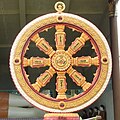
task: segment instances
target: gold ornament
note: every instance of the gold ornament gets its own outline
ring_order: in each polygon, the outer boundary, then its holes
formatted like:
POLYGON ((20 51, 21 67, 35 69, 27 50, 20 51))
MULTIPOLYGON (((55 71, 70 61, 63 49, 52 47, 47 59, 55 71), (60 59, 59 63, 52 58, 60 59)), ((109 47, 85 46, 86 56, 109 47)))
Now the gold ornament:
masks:
POLYGON ((66 13, 62 13, 65 8, 64 3, 58 2, 55 6, 57 13, 48 14, 38 18, 34 20, 25 27, 16 38, 11 51, 10 60, 10 66, 11 72, 14 82, 16 86, 20 92, 26 99, 37 107, 46 111, 53 112, 71 112, 76 111, 82 109, 87 106, 93 102, 101 95, 108 83, 110 77, 112 64, 111 61, 111 57, 110 50, 105 38, 102 34, 93 24, 86 20, 78 16, 71 14, 66 13), (53 98, 46 96, 39 92, 42 87, 46 86, 48 82, 50 82, 54 74, 57 74, 56 83, 56 90, 58 94, 56 98, 53 98), (66 93, 67 89, 66 74, 68 74, 76 84, 76 85, 81 87, 83 90, 83 92, 68 99, 66 93), (85 67, 96 66, 97 69, 92 82, 91 83, 86 79, 87 78, 72 67, 74 66, 81 67, 85 67), (26 67, 36 68, 40 69, 45 66, 49 66, 49 69, 44 72, 37 77, 35 83, 30 83, 30 81, 26 71, 25 70, 26 67), (40 37, 40 33, 54 27, 55 27, 55 34, 56 52, 45 39, 40 37), (39 50, 43 52, 49 56, 49 58, 44 58, 40 56, 27 58, 25 55, 29 49, 28 50, 30 42, 35 43, 39 50), (86 42, 90 42, 96 54, 95 57, 88 56, 84 56, 74 57, 72 56, 79 51, 85 46, 86 42), (65 46, 66 37, 65 28, 71 29, 80 33, 80 34, 70 45, 66 51, 65 46))

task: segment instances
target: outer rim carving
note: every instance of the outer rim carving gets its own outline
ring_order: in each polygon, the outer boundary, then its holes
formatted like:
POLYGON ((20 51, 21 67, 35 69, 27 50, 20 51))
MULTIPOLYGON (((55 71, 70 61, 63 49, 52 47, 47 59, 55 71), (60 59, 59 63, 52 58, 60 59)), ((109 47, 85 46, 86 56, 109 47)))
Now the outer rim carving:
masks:
POLYGON ((10 67, 13 80, 17 88, 23 96, 26 99, 32 104, 40 109, 51 112, 71 112, 76 111, 82 109, 87 106, 91 104, 102 94, 106 87, 109 81, 111 73, 111 68, 112 64, 111 59, 111 55, 110 50, 105 38, 102 34, 93 24, 86 20, 78 16, 71 14, 65 13, 61 13, 61 14, 64 18, 62 22, 69 23, 77 26, 88 32, 90 36, 92 36, 98 46, 99 47, 101 56, 105 56, 107 55, 109 62, 107 65, 103 64, 102 64, 101 68, 101 72, 99 76, 99 78, 95 86, 87 93, 80 99, 75 100, 67 102, 63 101, 65 102, 65 109, 61 110, 59 108, 59 101, 50 101, 46 99, 46 100, 42 98, 33 91, 32 90, 24 80, 24 78, 22 75, 21 71, 21 67, 20 65, 16 66, 14 66, 14 58, 18 57, 16 56, 21 56, 21 52, 24 45, 27 40, 32 34, 34 32, 39 28, 47 24, 47 23, 51 23, 50 24, 58 22, 59 21, 55 18, 60 15, 58 13, 55 13, 51 14, 45 15, 34 20, 24 27, 17 37, 16 37, 15 41, 11 50, 10 59, 10 67), (19 47, 18 45, 19 43, 19 47))

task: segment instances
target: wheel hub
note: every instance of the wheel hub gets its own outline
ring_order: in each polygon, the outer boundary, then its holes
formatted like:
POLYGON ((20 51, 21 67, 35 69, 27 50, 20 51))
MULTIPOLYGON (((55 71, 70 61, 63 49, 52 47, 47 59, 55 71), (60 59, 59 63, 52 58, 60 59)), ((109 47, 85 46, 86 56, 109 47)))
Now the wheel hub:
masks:
POLYGON ((68 69, 70 67, 71 63, 71 57, 64 51, 59 51, 55 53, 52 58, 52 65, 55 70, 60 71, 64 71, 68 69))

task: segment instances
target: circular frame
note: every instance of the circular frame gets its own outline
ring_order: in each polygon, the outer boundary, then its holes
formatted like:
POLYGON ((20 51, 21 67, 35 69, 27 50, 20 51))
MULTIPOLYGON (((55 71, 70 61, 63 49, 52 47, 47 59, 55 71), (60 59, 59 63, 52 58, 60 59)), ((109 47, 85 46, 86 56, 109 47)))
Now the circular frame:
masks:
POLYGON ((60 13, 62 14, 56 13, 51 13, 37 18, 25 26, 18 35, 15 40, 11 50, 10 57, 10 68, 12 77, 15 84, 17 88, 24 98, 32 104, 40 109, 42 109, 49 112, 71 112, 79 110, 84 108, 91 104, 102 94, 106 87, 109 81, 111 73, 112 66, 111 55, 109 47, 107 42, 105 38, 101 32, 91 23, 85 19, 76 15, 65 13, 60 13), (49 24, 60 23, 60 22, 64 23, 68 23, 78 27, 84 30, 85 31, 92 37, 99 49, 101 57, 104 56, 105 56, 107 60, 107 64, 104 64, 104 62, 101 62, 101 67, 100 74, 97 81, 93 87, 85 94, 80 97, 77 97, 77 99, 67 100, 62 100, 47 99, 41 96, 34 91, 28 84, 24 78, 23 74, 22 73, 22 69, 20 64, 14 64, 16 58, 20 60, 22 59, 22 48, 23 50, 25 44, 30 37, 34 33, 40 28, 44 26, 49 24), (64 103, 64 108, 60 109, 60 106, 61 102, 64 103), (57 19, 61 16, 62 20, 57 19))

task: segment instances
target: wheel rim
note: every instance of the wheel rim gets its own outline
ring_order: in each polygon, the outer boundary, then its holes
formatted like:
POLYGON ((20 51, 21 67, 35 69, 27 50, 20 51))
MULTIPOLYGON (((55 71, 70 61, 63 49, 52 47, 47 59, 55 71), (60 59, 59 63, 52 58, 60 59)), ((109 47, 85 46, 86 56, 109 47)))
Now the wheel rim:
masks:
MULTIPOLYGON (((111 57, 110 50, 107 43, 105 38, 102 34, 93 24, 86 20, 78 16, 72 14, 64 13, 51 13, 53 14, 48 14, 38 18, 34 20, 24 27, 22 30, 16 38, 11 50, 10 59, 10 67, 13 80, 17 88, 24 97, 32 104, 37 107, 46 111, 53 112, 71 112, 79 110, 91 104, 102 94, 106 87, 108 83, 110 77, 111 71, 111 57), (47 65, 53 66, 55 67, 51 67, 48 69, 50 70, 45 73, 48 77, 48 82, 54 73, 57 71, 58 77, 57 76, 58 81, 57 86, 59 89, 59 81, 61 78, 63 82, 63 86, 62 90, 58 89, 57 90, 58 93, 60 93, 60 97, 53 99, 55 98, 48 97, 43 95, 34 89, 35 86, 30 84, 24 69, 25 66, 22 64, 25 64, 24 56, 26 52, 27 47, 31 41, 35 41, 37 36, 34 36, 38 33, 47 28, 51 27, 51 26, 55 27, 57 26, 56 30, 59 34, 56 33, 56 35, 63 34, 60 36, 65 37, 65 31, 60 27, 67 27, 75 29, 76 31, 84 33, 89 39, 94 47, 98 58, 94 61, 92 58, 88 57, 80 57, 73 59, 72 55, 77 52, 74 53, 73 48, 71 48, 66 51, 64 50, 64 46, 61 47, 58 43, 56 46, 57 50, 57 52, 51 49, 53 48, 49 48, 51 51, 44 51, 45 49, 43 51, 50 55, 50 59, 41 59, 37 58, 35 59, 40 59, 37 61, 43 61, 45 60, 47 65), (94 78, 94 79, 92 83, 87 85, 88 87, 85 86, 85 91, 82 93, 69 99, 66 99, 64 93, 65 93, 67 88, 66 89, 65 73, 67 72, 72 78, 79 86, 83 85, 77 80, 75 81, 75 77, 76 75, 83 79, 82 81, 85 81, 83 76, 72 69, 72 65, 80 66, 85 67, 83 66, 88 66, 89 68, 89 63, 80 64, 82 63, 78 61, 86 61, 84 60, 90 61, 88 60, 93 60, 93 64, 98 66, 98 67, 96 71, 97 75, 94 78), (59 31, 59 29, 62 29, 62 31, 59 31), (71 73, 72 70, 74 74, 71 73), (62 58, 60 58, 61 56, 62 54, 62 58), (48 62, 51 61, 53 62, 48 62), (58 61, 57 63, 55 62, 58 61)), ((73 42, 72 46, 70 47, 73 47, 77 42, 73 42)), ((46 41, 44 45, 47 45, 46 41)), ((65 38, 64 39, 63 41, 65 42, 65 38)), ((64 45, 66 44, 61 44, 64 45)), ((31 61, 33 60, 32 58, 31 61)), ((43 65, 45 64, 40 64, 43 65)))

